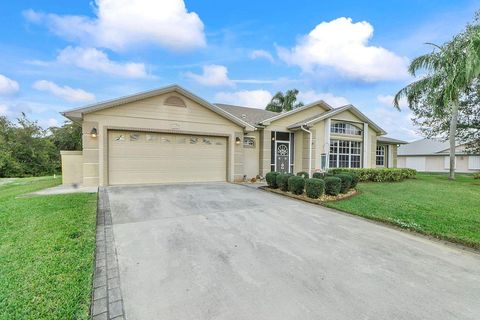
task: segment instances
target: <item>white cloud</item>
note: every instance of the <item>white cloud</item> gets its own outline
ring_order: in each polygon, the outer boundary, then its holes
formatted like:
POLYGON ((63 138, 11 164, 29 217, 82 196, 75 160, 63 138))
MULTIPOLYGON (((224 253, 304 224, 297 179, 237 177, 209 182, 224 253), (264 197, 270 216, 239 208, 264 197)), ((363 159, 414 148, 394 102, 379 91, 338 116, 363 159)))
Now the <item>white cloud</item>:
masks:
POLYGON ((367 81, 390 80, 401 79, 407 77, 407 69, 408 59, 400 56, 382 47, 367 45, 373 34, 373 26, 366 21, 354 23, 350 18, 342 17, 331 21, 319 23, 309 34, 302 37, 294 48, 290 49, 277 47, 279 57, 290 65, 297 65, 305 72, 314 72, 321 67, 329 67, 347 77, 367 81))
POLYGON ((272 94, 266 90, 241 90, 243 91, 229 92, 220 92, 215 95, 215 101, 222 103, 244 106, 258 108, 263 110, 272 98, 272 94))
POLYGON ((203 71, 202 74, 197 74, 190 72, 188 72, 184 75, 188 78, 202 85, 209 86, 233 86, 234 84, 228 77, 228 71, 226 67, 221 65, 206 65, 202 67, 203 71))
POLYGON ((258 50, 254 50, 250 53, 249 57, 252 59, 266 59, 272 62, 274 61, 273 57, 269 52, 265 50, 260 49, 258 50))
POLYGON ((19 91, 19 83, 5 76, 0 74, 0 95, 6 95, 13 94, 19 91))
POLYGON ((0 104, 0 116, 6 116, 10 113, 9 110, 8 106, 3 104, 0 104))
POLYGON ((38 121, 39 125, 45 128, 53 127, 57 127, 59 126, 59 122, 57 119, 53 118, 49 118, 47 119, 41 119, 38 121))
POLYGON ((399 111, 391 107, 380 107, 370 111, 365 111, 366 115, 381 127, 388 132, 388 136, 393 138, 402 139, 407 141, 411 141, 422 137, 413 124, 412 120, 413 114, 407 110, 399 111))
POLYGON ((349 101, 345 98, 341 96, 337 96, 331 93, 326 92, 322 93, 318 93, 313 90, 310 90, 306 91, 300 91, 297 97, 297 100, 301 101, 306 104, 317 101, 318 100, 322 100, 334 107, 338 107, 343 106, 349 104, 349 101))
POLYGON ((35 82, 33 86, 36 89, 42 91, 47 91, 58 97, 70 102, 91 102, 95 100, 94 94, 88 92, 81 89, 75 89, 68 86, 60 86, 52 82, 45 80, 40 80, 35 82))
MULTIPOLYGON (((377 101, 386 106, 393 106, 393 104, 394 96, 390 95, 378 95, 377 97, 377 101)), ((399 104, 400 108, 404 108, 408 107, 408 103, 406 99, 405 98, 401 98, 403 99, 400 99, 399 104)))
POLYGON ((24 17, 32 23, 46 23, 50 30, 57 35, 70 40, 78 41, 90 45, 104 47, 116 50, 122 50, 144 44, 152 44, 174 50, 186 50, 205 46, 206 42, 203 23, 196 13, 188 11, 183 0, 95 0, 94 9, 95 19, 86 16, 46 14, 28 10, 24 12, 24 17))
POLYGON ((106 53, 94 48, 73 47, 69 46, 62 50, 57 57, 57 61, 61 63, 73 65, 80 68, 128 78, 144 78, 148 76, 143 63, 125 62, 123 63, 110 60, 106 53))

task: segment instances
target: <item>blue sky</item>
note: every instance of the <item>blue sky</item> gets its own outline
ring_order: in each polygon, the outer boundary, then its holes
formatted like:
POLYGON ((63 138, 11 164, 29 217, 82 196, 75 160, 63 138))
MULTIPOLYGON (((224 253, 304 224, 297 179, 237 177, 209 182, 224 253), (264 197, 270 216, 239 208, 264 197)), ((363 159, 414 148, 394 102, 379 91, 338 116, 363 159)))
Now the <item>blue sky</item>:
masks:
POLYGON ((320 98, 335 106, 351 102, 386 130, 390 136, 411 141, 418 137, 411 123, 408 108, 398 113, 391 105, 391 96, 411 80, 406 71, 409 60, 430 50, 424 42, 441 43, 448 40, 472 19, 480 1, 282 1, 208 1, 156 0, 32 1, 2 1, 0 26, 3 31, 0 35, 0 114, 13 119, 23 112, 43 126, 60 125, 64 120, 58 111, 176 83, 211 101, 262 107, 276 91, 294 88, 300 89, 300 99, 307 103, 320 98))

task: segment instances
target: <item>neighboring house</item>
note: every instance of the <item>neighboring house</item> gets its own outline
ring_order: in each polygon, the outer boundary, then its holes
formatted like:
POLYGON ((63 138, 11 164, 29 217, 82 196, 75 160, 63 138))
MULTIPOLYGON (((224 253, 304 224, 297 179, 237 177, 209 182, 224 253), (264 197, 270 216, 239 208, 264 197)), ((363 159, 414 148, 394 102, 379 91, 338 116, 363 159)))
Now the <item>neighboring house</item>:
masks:
MULTIPOLYGON (((448 141, 444 142, 426 138, 401 146, 398 150, 398 167, 403 168, 412 168, 418 171, 435 172, 448 172, 450 165, 449 154, 450 150, 448 141)), ((480 169, 480 154, 468 154, 465 150, 465 146, 459 143, 456 147, 456 155, 455 159, 456 163, 455 168, 457 172, 463 172, 465 173, 479 171, 480 169)))
POLYGON ((321 170, 338 167, 396 167, 397 146, 405 142, 383 137, 387 133, 352 105, 333 108, 322 100, 285 113, 276 113, 258 109, 221 104, 213 104, 176 85, 167 87, 63 112, 65 117, 83 125, 83 151, 62 151, 62 167, 64 183, 78 183, 89 186, 104 185, 215 181, 239 181, 259 175, 264 176, 268 171, 292 172, 321 170))

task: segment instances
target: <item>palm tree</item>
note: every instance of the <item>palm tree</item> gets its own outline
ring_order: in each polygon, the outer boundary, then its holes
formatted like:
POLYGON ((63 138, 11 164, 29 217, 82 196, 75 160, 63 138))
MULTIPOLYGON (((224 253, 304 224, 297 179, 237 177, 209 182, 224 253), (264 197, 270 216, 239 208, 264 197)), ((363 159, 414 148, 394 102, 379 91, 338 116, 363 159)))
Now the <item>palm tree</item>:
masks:
POLYGON ((432 52, 418 57, 411 62, 408 71, 412 76, 417 77, 420 72, 427 72, 422 77, 402 89, 395 95, 394 105, 398 110, 400 99, 406 98, 411 108, 422 101, 428 101, 429 105, 435 115, 447 113, 450 117, 449 139, 450 145, 450 179, 455 179, 455 153, 459 103, 461 96, 465 94, 469 87, 480 75, 480 26, 477 19, 475 25, 467 25, 466 30, 457 35, 450 41, 440 46, 429 43, 434 48, 432 52))
POLYGON ((296 102, 299 91, 296 89, 291 90, 287 90, 285 94, 281 92, 277 92, 266 107, 266 110, 276 112, 290 111, 296 108, 300 107, 304 105, 302 102, 296 102))

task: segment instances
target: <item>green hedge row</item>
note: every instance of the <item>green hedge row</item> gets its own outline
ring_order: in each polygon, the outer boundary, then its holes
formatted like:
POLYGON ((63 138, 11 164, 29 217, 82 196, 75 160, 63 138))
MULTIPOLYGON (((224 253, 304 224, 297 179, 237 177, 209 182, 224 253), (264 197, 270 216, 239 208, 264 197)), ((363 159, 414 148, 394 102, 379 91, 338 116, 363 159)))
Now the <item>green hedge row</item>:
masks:
POLYGON ((360 168, 356 169, 340 168, 336 168, 332 169, 329 169, 328 173, 335 175, 343 173, 347 173, 352 174, 357 176, 358 181, 364 182, 368 181, 375 182, 395 182, 410 178, 414 178, 416 175, 416 170, 412 169, 402 168, 360 168))

